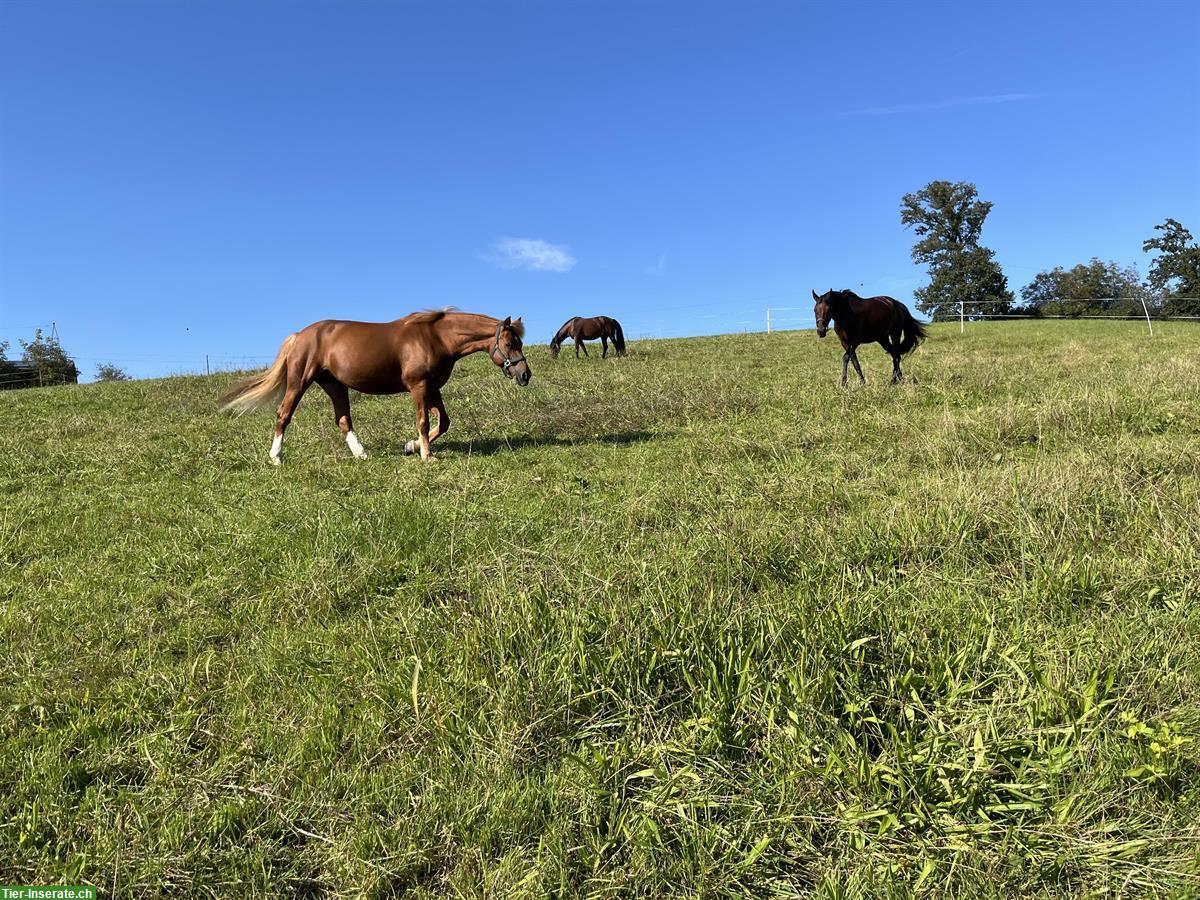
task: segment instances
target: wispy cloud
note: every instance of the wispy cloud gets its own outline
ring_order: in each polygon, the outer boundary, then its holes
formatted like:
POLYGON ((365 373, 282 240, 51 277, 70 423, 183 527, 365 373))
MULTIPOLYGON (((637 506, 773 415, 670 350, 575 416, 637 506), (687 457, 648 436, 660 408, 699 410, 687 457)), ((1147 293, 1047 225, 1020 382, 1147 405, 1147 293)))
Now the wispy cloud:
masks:
POLYGON ((909 113, 983 105, 1029 101, 1046 98, 1051 95, 1040 93, 1011 93, 993 95, 970 97, 930 102, 903 104, 846 111, 840 114, 845 117, 860 116, 879 116, 909 113))
POLYGON ((571 271, 577 260, 570 254, 568 246, 551 244, 541 239, 518 238, 504 237, 494 243, 489 253, 480 255, 486 260, 506 269, 522 269, 563 273, 571 271))
POLYGON ((644 269, 644 274, 659 277, 665 276, 665 264, 666 254, 664 253, 659 256, 657 263, 653 266, 649 266, 644 269))

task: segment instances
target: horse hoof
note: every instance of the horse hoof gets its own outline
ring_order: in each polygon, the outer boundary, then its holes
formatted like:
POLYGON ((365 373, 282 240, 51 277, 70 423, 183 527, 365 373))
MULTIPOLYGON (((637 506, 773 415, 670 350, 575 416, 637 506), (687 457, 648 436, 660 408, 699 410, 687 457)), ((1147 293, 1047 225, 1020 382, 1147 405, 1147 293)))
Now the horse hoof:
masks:
POLYGON ((277 466, 281 466, 282 462, 282 458, 279 456, 270 456, 269 458, 272 465, 277 466))
POLYGON ((431 454, 429 456, 421 458, 424 463, 430 463, 437 462, 439 458, 435 455, 431 454))
POLYGON ((413 440, 406 441, 404 448, 404 455, 413 455, 417 450, 417 441, 413 440))

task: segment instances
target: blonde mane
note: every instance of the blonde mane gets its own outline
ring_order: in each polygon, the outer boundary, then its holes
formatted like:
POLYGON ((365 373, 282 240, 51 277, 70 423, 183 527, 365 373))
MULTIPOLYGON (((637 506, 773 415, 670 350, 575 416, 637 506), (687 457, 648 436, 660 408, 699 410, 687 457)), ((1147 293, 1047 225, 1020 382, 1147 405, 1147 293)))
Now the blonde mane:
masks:
MULTIPOLYGON (((455 307, 449 306, 435 310, 431 309, 415 312, 403 317, 400 321, 411 324, 438 322, 448 314, 457 313, 466 316, 479 316, 483 318, 494 318, 474 313, 463 313, 455 307)), ((523 340, 525 336, 525 323, 520 318, 512 321, 511 326, 515 334, 523 340)))
POLYGON ((448 313, 458 311, 453 307, 446 307, 436 310, 426 310, 415 312, 403 317, 401 321, 412 324, 436 322, 445 317, 448 313))
MULTIPOLYGON (((419 311, 410 314, 399 320, 407 324, 433 323, 438 321, 450 314, 456 314, 461 316, 488 319, 499 322, 504 320, 482 314, 463 312, 452 306, 448 306, 441 309, 419 311)), ((518 338, 523 340, 525 336, 525 323, 519 318, 511 322, 511 328, 518 338)))

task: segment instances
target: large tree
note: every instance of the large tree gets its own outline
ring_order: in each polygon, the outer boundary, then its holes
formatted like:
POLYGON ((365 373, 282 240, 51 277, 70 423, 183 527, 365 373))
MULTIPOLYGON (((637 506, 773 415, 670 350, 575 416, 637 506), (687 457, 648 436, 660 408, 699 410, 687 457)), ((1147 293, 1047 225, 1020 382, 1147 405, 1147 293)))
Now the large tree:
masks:
POLYGON ((1193 239, 1189 230, 1176 220, 1170 218, 1154 228, 1162 232, 1161 236, 1144 241, 1143 252, 1160 251, 1151 264, 1147 279, 1150 286, 1164 295, 1164 312, 1175 315, 1200 315, 1200 246, 1193 239))
POLYGON ((1020 291, 1026 309, 1044 314, 1073 316, 1103 314, 1114 315, 1139 315, 1143 313, 1142 298, 1150 301, 1147 289, 1142 285, 1136 266, 1121 267, 1116 261, 1104 262, 1094 257, 1090 262, 1077 265, 1068 270, 1059 267, 1038 273, 1033 280, 1020 291))
POLYGON ((980 244, 981 228, 992 207, 992 202, 979 200, 975 185, 964 182, 932 181, 916 193, 905 194, 902 199, 901 220, 905 227, 911 226, 920 239, 911 250, 914 261, 928 266, 931 280, 929 285, 914 292, 919 309, 937 319, 958 317, 961 302, 968 317, 1011 312, 1013 296, 1007 285, 1007 279, 993 257, 993 252, 980 244))

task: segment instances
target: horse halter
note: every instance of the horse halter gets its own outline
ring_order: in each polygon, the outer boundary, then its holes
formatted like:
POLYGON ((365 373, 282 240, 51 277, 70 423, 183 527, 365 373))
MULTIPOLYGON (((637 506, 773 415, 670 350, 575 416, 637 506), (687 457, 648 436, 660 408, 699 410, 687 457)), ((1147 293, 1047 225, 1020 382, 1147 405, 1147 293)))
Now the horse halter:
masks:
POLYGON ((521 362, 526 361, 523 354, 515 358, 502 356, 499 341, 503 323, 497 326, 494 340, 494 344, 491 352, 492 356, 501 355, 502 357, 501 367, 505 374, 508 374, 511 367, 521 362))
POLYGON ((823 331, 827 333, 830 323, 835 320, 834 311, 834 292, 831 290, 815 300, 819 306, 823 301, 826 309, 824 324, 822 325, 821 319, 814 309, 814 320, 818 336, 824 336, 823 331))

